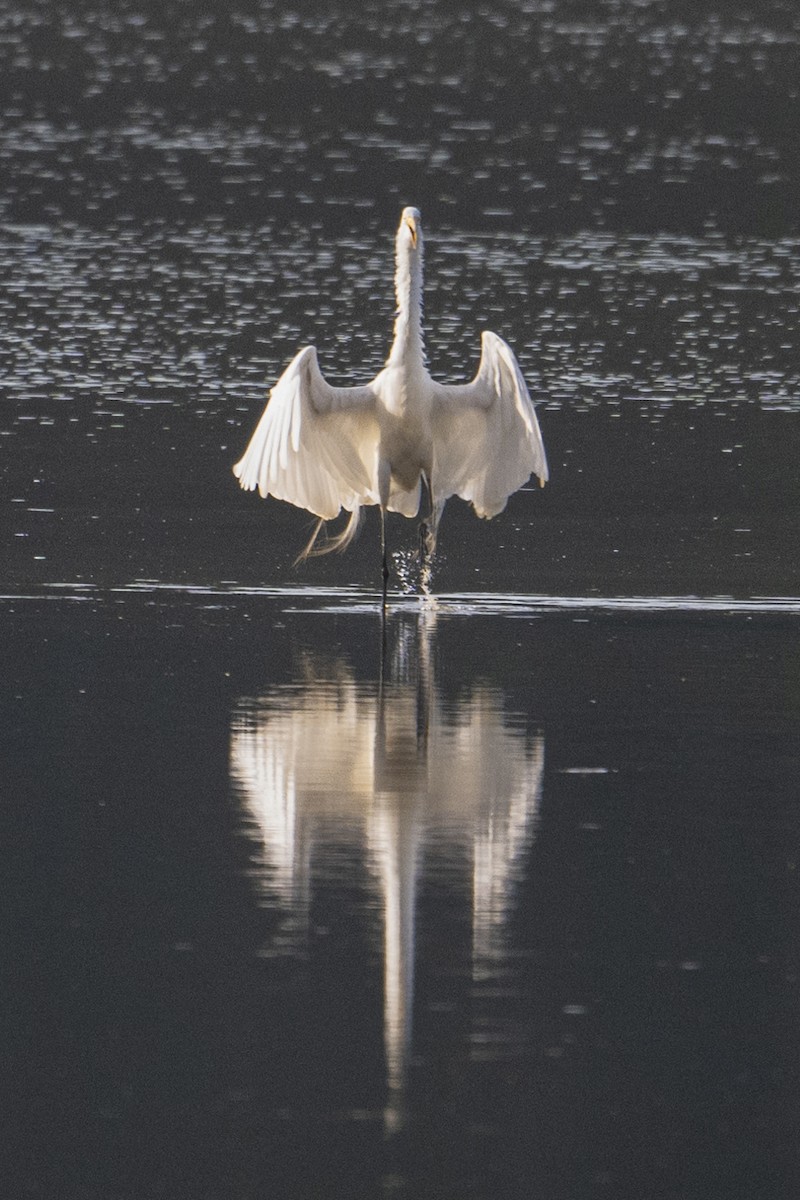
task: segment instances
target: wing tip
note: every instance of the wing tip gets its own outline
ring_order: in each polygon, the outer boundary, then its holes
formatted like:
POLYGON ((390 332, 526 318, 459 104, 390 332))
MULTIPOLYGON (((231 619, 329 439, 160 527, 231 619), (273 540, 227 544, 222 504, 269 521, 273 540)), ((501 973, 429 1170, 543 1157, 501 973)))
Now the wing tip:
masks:
POLYGON ((257 475, 250 470, 247 461, 247 454, 240 461, 233 465, 232 472, 237 479, 242 490, 249 491, 253 491, 257 488, 262 496, 268 495, 268 492, 263 492, 257 475))

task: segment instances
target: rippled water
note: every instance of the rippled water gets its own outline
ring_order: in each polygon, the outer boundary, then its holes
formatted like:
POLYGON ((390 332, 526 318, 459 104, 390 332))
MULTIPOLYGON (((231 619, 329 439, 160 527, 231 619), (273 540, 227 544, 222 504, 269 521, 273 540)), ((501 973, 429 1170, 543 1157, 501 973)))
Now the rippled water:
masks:
MULTIPOLYGON (((480 526, 458 502, 447 509, 436 586, 449 591, 478 584, 525 590, 679 593, 792 594, 798 589, 795 555, 798 373, 791 335, 800 259, 791 241, 705 239, 587 234, 560 238, 433 232, 428 257, 428 338, 432 370, 442 378, 465 379, 475 368, 479 329, 493 325, 516 346, 535 396, 539 398, 553 481, 543 494, 519 494, 499 522, 480 526)), ((314 341, 331 380, 368 379, 383 363, 391 324, 391 237, 328 239, 318 232, 278 224, 243 234, 212 223, 178 230, 166 224, 143 233, 130 226, 108 231, 7 226, 2 238, 4 379, 0 429, 11 508, 6 527, 7 569, 20 583, 68 580, 121 584, 135 577, 256 582, 375 580, 376 532, 369 526, 354 554, 293 570, 291 562, 307 535, 306 515, 238 493, 229 473, 261 410, 266 390, 299 344, 314 341)), ((415 534, 400 520, 391 523, 395 547, 413 544, 415 534)))
MULTIPOLYGON (((307 534, 303 515, 233 494, 228 470, 245 445, 269 387, 299 345, 316 342, 324 370, 337 382, 369 378, 384 361, 392 322, 392 234, 401 203, 420 204, 428 230, 428 346, 432 369, 442 378, 465 379, 474 370, 481 328, 493 327, 514 345, 537 400, 553 471, 546 495, 514 498, 503 521, 481 529, 452 504, 446 519, 436 586, 449 591, 489 582, 492 590, 784 594, 798 591, 793 558, 799 380, 795 349, 800 237, 795 208, 798 22, 793 6, 776 0, 758 10, 697 5, 512 3, 455 14, 442 4, 369 6, 357 15, 330 5, 235 5, 196 13, 179 4, 114 8, 98 3, 58 15, 44 1, 0 18, 6 65, 0 89, 6 186, 0 198, 0 441, 12 508, 3 535, 10 577, 20 584, 73 580, 115 585, 136 578, 283 583, 307 534)), ((354 556, 305 567, 307 582, 367 583, 376 575, 366 536, 354 556)), ((393 533, 400 554, 414 539, 404 526, 393 533)))
MULTIPOLYGON (((273 223, 242 233, 213 222, 180 230, 164 225, 143 232, 131 224, 102 230, 5 225, 2 240, 5 395, 20 404, 91 399, 120 406, 96 415, 124 421, 130 405, 170 404, 211 419, 250 412, 299 342, 315 342, 331 378, 372 377, 388 353, 393 303, 393 238, 389 227, 379 237, 328 239, 316 230, 273 223)), ((656 407, 680 400, 696 405, 747 400, 796 412, 800 393, 790 334, 796 323, 800 241, 741 239, 608 235, 591 232, 559 238, 479 233, 440 233, 432 229, 428 257, 428 339, 433 368, 445 378, 471 378, 479 351, 478 331, 487 325, 502 326, 524 360, 531 389, 548 407, 646 401, 656 407)), ((37 417, 23 407, 11 419, 20 423, 37 417)), ((100 419, 86 436, 109 427, 100 419)))
POLYGON ((402 194, 471 225, 479 218, 512 225, 615 222, 658 227, 700 223, 708 216, 760 228, 793 221, 798 167, 792 149, 798 102, 796 68, 799 34, 796 7, 786 0, 728 6, 610 0, 592 7, 576 0, 536 0, 455 10, 442 3, 368 4, 357 10, 327 3, 210 5, 200 13, 178 3, 111 6, 91 2, 63 15, 42 0, 22 11, 8 10, 1 25, 6 63, 2 88, 11 122, 3 141, 18 170, 4 200, 9 212, 97 215, 163 210, 190 215, 196 209, 238 215, 304 209, 312 219, 359 204, 367 219, 396 210, 402 194))
POLYGON ((5 1017, 3 1176, 16 1195, 78 1200, 415 1197, 786 1199, 797 1195, 797 820, 800 219, 800 14, 789 0, 724 5, 676 0, 512 0, 455 8, 439 0, 353 5, 239 0, 223 4, 32 0, 0 12, 0 647, 0 757, 6 789, 0 852, 10 998, 5 1017), (347 554, 291 566, 308 535, 308 514, 240 492, 231 473, 277 376, 299 346, 313 342, 332 382, 369 379, 384 362, 392 326, 393 229, 404 203, 420 206, 426 225, 426 333, 431 371, 442 380, 470 377, 486 326, 512 343, 537 402, 552 473, 547 489, 522 489, 492 523, 447 505, 429 599, 419 600, 414 522, 388 522, 394 577, 384 625, 377 610, 378 532, 374 518, 347 554))

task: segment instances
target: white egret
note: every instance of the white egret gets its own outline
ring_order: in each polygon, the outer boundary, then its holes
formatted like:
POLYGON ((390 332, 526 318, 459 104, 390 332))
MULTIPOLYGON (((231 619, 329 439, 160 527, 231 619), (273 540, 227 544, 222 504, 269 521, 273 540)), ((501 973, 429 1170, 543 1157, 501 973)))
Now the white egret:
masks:
POLYGON ((421 529, 421 557, 433 554, 439 521, 447 498, 456 495, 471 503, 478 517, 489 519, 503 511, 509 497, 535 473, 543 486, 548 477, 546 456, 535 411, 515 355, 505 341, 489 330, 482 333, 480 363, 473 381, 461 385, 434 382, 426 367, 422 327, 423 237, 420 213, 415 207, 404 208, 397 233, 395 285, 397 306, 393 344, 384 368, 369 383, 353 387, 330 386, 321 373, 314 345, 300 350, 271 391, 269 401, 241 460, 233 468, 241 486, 306 509, 321 518, 299 559, 348 546, 359 528, 363 505, 380 505, 384 599, 388 576, 385 527, 386 510, 412 517, 418 515, 423 482, 429 494, 431 510, 421 529), (315 543, 324 522, 337 516, 343 508, 352 514, 343 532, 316 548, 315 543))

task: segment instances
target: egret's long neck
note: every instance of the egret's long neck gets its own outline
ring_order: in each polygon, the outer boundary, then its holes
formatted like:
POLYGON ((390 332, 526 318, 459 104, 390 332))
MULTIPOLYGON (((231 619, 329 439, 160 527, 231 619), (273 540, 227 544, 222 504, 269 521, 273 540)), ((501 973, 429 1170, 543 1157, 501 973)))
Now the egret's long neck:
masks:
POLYGON ((398 238, 396 260, 395 284, 397 308, 394 330, 394 340, 388 363, 394 365, 416 366, 424 364, 425 355, 422 328, 422 295, 423 257, 421 239, 414 248, 407 239, 398 238))

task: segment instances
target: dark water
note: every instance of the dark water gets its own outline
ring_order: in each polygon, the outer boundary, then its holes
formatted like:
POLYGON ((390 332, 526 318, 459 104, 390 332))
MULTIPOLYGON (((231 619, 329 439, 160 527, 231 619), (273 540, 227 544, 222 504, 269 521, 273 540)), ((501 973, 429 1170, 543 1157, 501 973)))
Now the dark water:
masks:
POLYGON ((800 14, 794 4, 536 0, 456 7, 442 3, 75 3, 32 2, 0 12, 0 599, 4 1016, 2 1174, 9 1195, 81 1200, 417 1197, 790 1200, 800 1187, 798 796, 800 678, 798 285, 800 281, 800 14), (480 329, 492 327, 514 346, 536 399, 553 476, 546 490, 523 489, 490 524, 453 501, 443 519, 432 601, 417 598, 413 522, 389 523, 396 575, 385 629, 377 615, 377 521, 344 556, 291 565, 310 528, 307 514, 239 492, 231 473, 276 376, 299 346, 313 341, 333 382, 367 379, 381 366, 391 336, 393 231, 402 205, 418 204, 426 221, 428 354, 437 377, 463 380, 475 369, 480 329))

